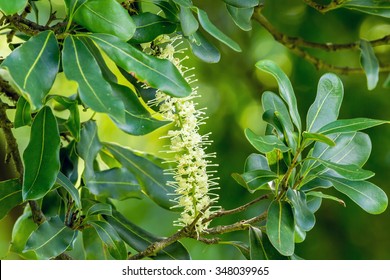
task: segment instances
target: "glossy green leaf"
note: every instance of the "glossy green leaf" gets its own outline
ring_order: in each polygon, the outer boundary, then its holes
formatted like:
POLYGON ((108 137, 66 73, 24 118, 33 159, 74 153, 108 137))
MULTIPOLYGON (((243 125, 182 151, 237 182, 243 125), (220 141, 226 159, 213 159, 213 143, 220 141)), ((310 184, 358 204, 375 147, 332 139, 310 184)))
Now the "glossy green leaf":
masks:
POLYGON ((64 0, 65 4, 67 8, 67 12, 70 18, 73 18, 74 13, 76 12, 78 8, 86 2, 89 0, 64 0))
POLYGON ((378 82, 379 78, 379 67, 380 69, 379 63, 376 56, 373 48, 369 42, 365 40, 361 40, 360 42, 360 46, 361 54, 360 62, 363 68, 367 78, 367 84, 368 90, 373 90, 376 86, 378 82))
POLYGON ((249 129, 246 129, 245 132, 246 137, 248 140, 252 145, 254 147, 259 151, 263 153, 267 153, 271 152, 275 149, 279 150, 282 152, 286 152, 290 150, 290 148, 286 146, 283 142, 276 137, 277 136, 271 135, 259 136, 249 129))
POLYGON ((161 9, 164 13, 167 18, 175 22, 179 22, 180 21, 179 16, 179 9, 172 1, 158 0, 153 0, 153 3, 161 9))
POLYGON ((199 25, 198 21, 193 14, 191 9, 187 7, 180 7, 180 15, 179 13, 180 18, 180 22, 182 31, 184 35, 185 36, 189 36, 193 34, 199 29, 199 25))
POLYGON ((304 231, 308 231, 312 229, 314 227, 315 223, 315 217, 312 211, 308 208, 306 200, 306 195, 302 191, 292 190, 290 187, 287 191, 287 197, 290 201, 293 209, 294 217, 295 222, 298 227, 304 231))
POLYGON ((245 162, 244 171, 247 172, 257 170, 270 170, 268 163, 268 161, 266 157, 260 154, 257 154, 253 153, 249 155, 245 162))
POLYGON ((302 127, 301 122, 300 116, 297 107, 297 103, 296 99, 291 83, 286 75, 277 64, 270 60, 261 60, 256 63, 256 67, 261 70, 266 72, 274 76, 278 83, 279 87, 280 94, 283 99, 288 105, 290 115, 293 122, 297 128, 300 133, 302 127))
POLYGON ((84 174, 87 179, 93 177, 94 171, 94 162, 96 157, 98 153, 101 149, 102 145, 98 137, 97 128, 97 124, 93 121, 89 121, 84 123, 81 131, 80 140, 77 146, 78 153, 85 163, 85 167, 84 174))
POLYGON ((316 213, 321 206, 322 202, 322 197, 310 194, 314 192, 309 192, 304 194, 306 194, 306 200, 307 206, 312 213, 316 213))
POLYGON ((383 85, 384 88, 390 88, 390 73, 387 77, 387 79, 385 81, 383 85))
POLYGON ((152 41, 160 35, 165 34, 170 34, 176 30, 177 25, 171 21, 167 19, 152 13, 146 12, 132 17, 136 26, 136 30, 133 36, 130 41, 132 43, 138 44, 152 41))
POLYGON ((4 61, 1 65, 2 70, 0 72, 3 78, 9 81, 25 99, 29 101, 32 111, 36 111, 42 107, 44 99, 53 85, 55 79, 59 68, 59 47, 55 36, 52 31, 44 31, 33 37, 12 52, 4 61))
POLYGON ((227 4, 235 7, 244 8, 251 8, 257 6, 259 4, 259 0, 222 0, 227 4))
POLYGON ((57 216, 55 216, 46 221, 39 226, 37 230, 32 233, 27 242, 24 252, 30 251, 34 251, 37 255, 39 259, 50 259, 59 255, 65 251, 71 244, 77 236, 77 232, 64 225, 63 221, 57 216))
POLYGON ((172 206, 177 205, 172 200, 174 197, 174 189, 171 187, 165 184, 172 179, 169 175, 165 174, 164 169, 155 164, 146 158, 137 155, 132 151, 113 144, 106 143, 105 146, 114 157, 126 168, 136 176, 143 191, 155 202, 162 207, 171 210, 172 206))
POLYGON ((60 167, 59 151, 60 149, 60 138, 56 120, 50 108, 45 106, 39 112, 35 117, 32 124, 30 140, 23 154, 23 160, 25 168, 23 176, 23 185, 22 192, 24 200, 30 200, 42 198, 53 186, 56 180, 60 167))
POLYGON ((2 181, 0 183, 0 220, 5 217, 10 210, 23 202, 22 195, 22 187, 19 179, 10 179, 12 180, 2 181))
POLYGON ((345 133, 354 132, 367 129, 373 127, 378 126, 384 124, 389 124, 390 122, 388 121, 380 120, 365 118, 355 118, 353 119, 337 120, 328 124, 320 129, 318 133, 324 134, 345 133))
POLYGON ((279 251, 279 253, 285 256, 291 256, 294 252, 294 218, 293 213, 291 207, 287 202, 278 201, 274 200, 269 206, 266 226, 267 232, 269 239, 274 247, 279 251))
POLYGON ((342 81, 334 74, 329 73, 322 76, 319 81, 318 85, 317 94, 315 100, 309 109, 307 115, 307 119, 306 130, 309 132, 317 132, 320 128, 329 123, 334 121, 338 119, 339 112, 343 98, 344 93, 342 81))
POLYGON ((69 118, 66 120, 65 125, 66 128, 76 140, 77 141, 79 141, 80 137, 80 131, 81 127, 80 116, 78 105, 78 101, 62 96, 55 96, 54 98, 57 102, 63 106, 63 108, 69 110, 69 118))
POLYGON ((296 224, 295 225, 294 238, 294 242, 297 243, 302 243, 306 238, 306 231, 305 231, 302 229, 296 224))
POLYGON ((82 234, 83 247, 86 261, 87 260, 104 260, 109 259, 109 252, 107 252, 107 248, 102 241, 94 228, 90 227, 88 228, 83 229, 82 234))
POLYGON ((235 24, 240 28, 245 31, 249 31, 252 29, 251 18, 254 12, 254 8, 243 8, 235 7, 230 5, 226 5, 227 9, 235 24))
POLYGON ((272 111, 274 116, 272 116, 277 118, 282 127, 280 133, 286 137, 287 142, 292 149, 295 150, 297 146, 296 140, 293 133, 294 129, 288 110, 284 102, 279 96, 272 92, 267 91, 262 94, 262 104, 264 112, 272 111))
POLYGON ((268 257, 263 245, 262 240, 262 233, 260 229, 250 226, 249 230, 249 234, 250 254, 250 259, 253 260, 268 260, 268 257))
POLYGON ((270 188, 271 187, 267 184, 270 182, 277 178, 278 178, 277 174, 271 171, 265 170, 253 170, 255 171, 251 171, 243 173, 244 174, 233 173, 232 176, 240 185, 247 189, 250 193, 254 193, 258 190, 263 189, 269 190, 270 188))
POLYGON ((99 196, 107 197, 113 199, 124 200, 128 198, 140 197, 141 191, 139 184, 135 176, 126 169, 124 168, 115 168, 107 170, 95 172, 93 177, 86 181, 86 185, 92 194, 99 196))
POLYGON ((69 178, 65 176, 62 172, 59 172, 57 178, 56 183, 65 189, 70 195, 78 208, 81 209, 81 202, 79 192, 73 184, 69 179, 69 178))
POLYGON ((200 31, 197 31, 189 37, 189 41, 191 49, 194 55, 203 61, 207 63, 216 63, 220 61, 221 55, 218 49, 205 38, 200 31))
POLYGON ((154 88, 157 88, 170 95, 177 97, 185 97, 192 93, 192 89, 190 86, 182 76, 178 70, 171 62, 147 55, 134 47, 126 43, 111 35, 99 34, 92 34, 87 37, 92 39, 98 46, 102 48, 107 55, 119 66, 130 73, 133 73, 138 80, 145 83, 154 88))
POLYGON ((91 221, 90 223, 94 228, 98 234, 100 238, 105 244, 108 248, 108 250, 112 257, 113 257, 118 260, 123 260, 127 259, 127 252, 125 244, 119 236, 115 229, 108 223, 105 221, 91 221))
POLYGON ((90 0, 78 8, 74 15, 74 20, 79 24, 85 27, 89 30, 96 33, 104 33, 113 35, 124 41, 128 41, 134 34, 136 26, 133 20, 125 9, 115 0, 90 0))
POLYGON ((79 87, 78 90, 81 100, 89 107, 95 111, 105 113, 120 121, 125 119, 123 102, 112 94, 112 90, 110 85, 104 78, 96 60, 82 41, 72 36, 69 36, 65 39, 63 53, 63 65, 65 74, 68 79, 76 81, 79 87))
POLYGON ((0 0, 0 10, 6 15, 11 15, 19 12, 23 10, 27 4, 27 0, 11 0, 13 1, 7 0, 0 0))
MULTIPOLYGON (((141 228, 131 222, 118 212, 114 212, 112 216, 104 217, 115 229, 123 240, 130 246, 139 252, 144 250, 151 244, 157 241, 160 241, 164 238, 157 237, 141 228)), ((180 242, 177 241, 172 244, 159 251, 156 255, 150 257, 156 260, 189 260, 190 256, 186 249, 180 242)))
POLYGON ((318 191, 311 191, 305 194, 308 196, 310 196, 318 198, 332 200, 337 202, 343 206, 346 207, 346 206, 345 202, 341 199, 331 195, 328 195, 318 191))
POLYGON ((341 7, 343 7, 374 15, 390 18, 390 4, 388 0, 345 0, 341 5, 341 7))
POLYGON ((352 181, 340 178, 330 177, 325 177, 325 179, 331 181, 336 189, 346 195, 364 210, 371 214, 379 214, 385 211, 387 207, 388 203, 388 199, 386 193, 381 189, 372 183, 365 181, 352 181))
POLYGON ((31 107, 27 100, 23 97, 21 96, 18 100, 16 107, 15 118, 14 123, 14 127, 17 128, 28 125, 30 125, 32 121, 31 112, 31 107))
POLYGON ((32 232, 33 232, 37 229, 38 225, 34 223, 31 212, 28 208, 28 210, 24 212, 21 216, 19 216, 14 225, 12 231, 12 235, 10 248, 10 252, 16 253, 21 257, 28 260, 33 260, 37 259, 35 252, 31 251, 23 253, 25 247, 28 239, 32 232))
POLYGON ((315 159, 318 161, 324 166, 333 170, 341 176, 346 179, 354 181, 359 181, 368 179, 374 176, 376 174, 368 170, 365 170, 356 165, 350 164, 340 164, 320 159, 315 159))
POLYGON ((95 203, 97 204, 93 204, 88 210, 87 209, 86 216, 98 215, 98 214, 111 216, 112 214, 112 207, 110 204, 100 203, 95 203))
POLYGON ((134 135, 144 135, 149 133, 169 123, 168 121, 159 120, 152 117, 150 113, 144 106, 133 91, 129 88, 120 84, 110 83, 115 96, 122 100, 125 107, 125 118, 124 122, 113 120, 118 128, 129 134, 134 135))
POLYGON ((224 245, 224 244, 233 246, 238 249, 245 258, 245 259, 250 260, 250 250, 248 245, 243 242, 239 241, 220 241, 219 244, 224 245))
POLYGON ((235 51, 237 52, 241 52, 241 49, 239 45, 229 37, 226 35, 211 22, 206 12, 200 9, 196 8, 198 15, 198 19, 200 24, 206 32, 235 51))
POLYGON ((326 144, 330 146, 335 146, 335 142, 333 140, 326 136, 320 133, 315 133, 303 132, 303 139, 308 141, 312 141, 321 142, 326 144))

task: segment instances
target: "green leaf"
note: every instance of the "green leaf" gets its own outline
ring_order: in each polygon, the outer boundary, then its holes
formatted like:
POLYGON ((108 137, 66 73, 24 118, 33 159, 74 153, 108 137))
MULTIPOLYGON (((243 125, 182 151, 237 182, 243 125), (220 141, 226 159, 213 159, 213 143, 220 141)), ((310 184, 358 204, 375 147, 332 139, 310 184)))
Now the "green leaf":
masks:
POLYGON ((79 192, 73 184, 69 179, 69 178, 65 176, 62 172, 59 172, 57 178, 56 183, 62 187, 70 194, 76 205, 80 210, 82 208, 81 203, 79 192))
POLYGON ((83 247, 85 255, 85 259, 88 260, 105 260, 109 258, 108 254, 109 254, 106 249, 107 249, 94 228, 90 227, 83 229, 82 234, 83 247))
POLYGON ((306 200, 306 195, 302 191, 292 190, 290 187, 287 191, 287 197, 290 201, 293 207, 294 219, 297 226, 304 231, 308 231, 312 229, 314 227, 315 223, 315 217, 312 211, 308 208, 306 200))
POLYGON ((263 153, 267 153, 271 152, 275 149, 279 150, 282 152, 286 152, 290 150, 290 148, 286 146, 283 142, 273 135, 260 136, 256 134, 251 130, 246 128, 245 133, 246 137, 248 140, 252 145, 254 147, 259 151, 263 153))
POLYGON ((172 179, 169 175, 165 174, 164 169, 163 169, 146 158, 137 155, 130 150, 113 144, 105 143, 105 146, 114 157, 126 168, 136 176, 143 191, 155 202, 162 207, 171 210, 171 207, 177 205, 172 200, 175 192, 173 188, 165 184, 172 179))
POLYGON ((38 225, 34 223, 32 217, 31 210, 27 208, 28 210, 24 212, 21 216, 19 216, 14 225, 12 231, 12 235, 10 248, 10 252, 16 253, 21 257, 28 260, 36 260, 37 256, 35 252, 31 251, 23 253, 25 247, 28 239, 32 232, 33 232, 37 229, 38 225))
POLYGON ((190 0, 174 0, 172 1, 179 5, 183 7, 185 7, 189 8, 193 6, 192 1, 190 0))
POLYGON ((383 85, 384 88, 390 88, 390 74, 389 74, 383 85))
POLYGON ((30 125, 32 121, 31 112, 31 107, 27 100, 25 98, 21 97, 18 100, 16 107, 15 118, 14 123, 14 127, 17 128, 28 125, 30 125))
POLYGON ((53 186, 56 180, 60 167, 59 151, 60 149, 60 138, 56 120, 50 108, 50 107, 45 106, 37 114, 32 124, 30 140, 28 145, 23 154, 23 160, 25 168, 23 176, 23 183, 22 192, 24 200, 32 200, 42 198, 53 186))
POLYGON ((367 129, 373 127, 378 126, 384 124, 389 124, 390 122, 388 121, 380 120, 365 118, 355 118, 353 119, 337 120, 326 125, 319 130, 319 133, 323 134, 346 133, 354 132, 367 129))
POLYGON ((262 238, 262 233, 260 229, 250 226, 249 231, 250 254, 250 259, 253 260, 268 260, 268 257, 263 245, 262 238))
POLYGON ((259 0, 222 0, 227 4, 235 7, 242 8, 251 8, 257 6, 259 4, 259 0))
POLYGON ((71 19, 72 18, 73 18, 74 13, 76 12, 78 8, 86 2, 89 0, 64 0, 65 4, 67 8, 67 13, 71 19))
POLYGON ((277 178, 278 178, 277 174, 271 171, 265 170, 253 170, 255 171, 251 171, 243 173, 244 174, 233 173, 232 176, 240 185, 247 189, 250 193, 254 193, 258 190, 263 189, 269 190, 270 188, 271 187, 267 184, 270 182, 277 178))
POLYGON ((108 250, 111 256, 118 260, 123 260, 127 259, 127 252, 125 244, 119 236, 115 229, 108 223, 105 221, 91 221, 90 223, 94 228, 98 234, 100 238, 105 244, 108 248, 108 250))
POLYGON ((215 26, 210 20, 206 12, 198 8, 196 8, 198 15, 198 19, 200 24, 206 32, 207 32, 212 36, 232 49, 237 52, 241 52, 241 49, 239 45, 215 26))
POLYGON ((114 168, 112 169, 106 170, 99 172, 95 172, 93 177, 86 181, 86 185, 92 194, 120 200, 124 200, 128 198, 140 197, 141 191, 139 184, 135 176, 126 169, 124 168, 114 168))
POLYGON ((5 217, 10 210, 23 202, 22 195, 22 187, 19 179, 10 179, 12 180, 2 181, 0 183, 0 220, 5 217))
MULTIPOLYGON (((139 252, 143 251, 151 244, 157 241, 163 240, 163 238, 157 237, 134 224, 125 218, 121 213, 113 211, 113 216, 106 216, 104 217, 115 229, 123 240, 130 246, 139 252)), ((151 256, 152 259, 159 260, 189 260, 190 256, 186 249, 180 242, 177 241, 159 251, 155 256, 151 256)))
POLYGON ((313 197, 327 199, 332 200, 337 202, 343 206, 346 207, 346 206, 345 202, 341 199, 331 195, 323 194, 322 192, 316 191, 311 191, 305 194, 308 196, 312 196, 313 197))
POLYGON ((63 65, 65 74, 68 79, 76 81, 79 87, 78 89, 81 101, 84 103, 94 111, 108 114, 119 121, 125 118, 123 102, 112 94, 112 90, 109 83, 104 78, 96 60, 82 41, 72 36, 69 36, 65 39, 63 53, 63 65))
POLYGON ((80 141, 77 145, 77 149, 78 153, 85 163, 85 169, 84 174, 87 180, 94 176, 94 162, 96 157, 98 153, 101 149, 102 145, 98 137, 97 128, 97 124, 93 121, 89 121, 84 123, 81 132, 80 141))
POLYGON ((310 194, 313 192, 310 192, 306 193, 306 199, 307 205, 310 211, 313 213, 317 212, 320 207, 321 207, 322 201, 322 197, 313 195, 310 194))
POLYGON ((277 249, 279 253, 285 256, 291 256, 294 252, 294 218, 293 213, 291 207, 287 202, 278 201, 274 200, 269 206, 266 226, 268 236, 273 246, 277 249))
POLYGON ((240 241, 221 241, 218 243, 222 245, 224 244, 233 246, 239 250, 244 257, 248 260, 250 260, 250 250, 248 245, 240 241))
POLYGON ((297 145, 296 141, 294 137, 294 132, 293 134, 294 129, 288 110, 284 102, 279 96, 272 92, 267 91, 262 94, 262 104, 264 112, 272 111, 282 126, 282 131, 279 132, 284 135, 289 146, 294 150, 296 149, 297 145))
POLYGON ((134 135, 144 135, 149 133, 169 123, 168 121, 164 121, 153 118, 148 110, 144 106, 134 92, 129 88, 120 84, 110 83, 115 96, 122 100, 124 104, 125 108, 125 119, 123 122, 117 121, 114 118, 113 120, 118 128, 129 134, 134 135))
POLYGON ((235 24, 240 28, 245 31, 250 31, 252 28, 251 22, 251 18, 254 12, 254 8, 243 8, 235 7, 230 5, 226 5, 227 9, 235 24))
POLYGON ((177 6, 173 3, 171 1, 159 0, 153 0, 153 3, 161 9, 164 13, 166 17, 174 22, 179 22, 179 10, 177 6))
POLYGON ((307 123, 306 128, 308 132, 317 132, 320 128, 329 123, 334 121, 338 119, 339 112, 343 98, 344 93, 342 81, 334 74, 329 73, 322 76, 318 84, 317 94, 315 100, 308 110, 307 117, 307 123))
POLYGON ((77 144, 75 140, 72 140, 67 146, 60 149, 61 171, 74 185, 76 183, 79 177, 78 171, 79 161, 79 155, 77 154, 76 147, 77 144))
POLYGON ((343 7, 374 15, 390 18, 390 4, 388 0, 345 0, 341 5, 341 7, 343 7))
POLYGON ((244 171, 247 172, 257 170, 269 170, 270 172, 270 167, 269 167, 267 158, 264 156, 260 154, 257 154, 253 153, 249 155, 245 162, 245 164, 244 171))
POLYGON ((189 39, 191 50, 196 57, 207 63, 216 63, 220 61, 221 55, 218 49, 205 38, 200 31, 197 31, 190 36, 189 39))
POLYGON ((23 10, 27 4, 27 0, 11 0, 13 1, 7 0, 0 0, 0 10, 6 15, 11 15, 19 12, 23 10))
POLYGON ((330 177, 324 177, 324 179, 331 181, 335 188, 340 192, 345 194, 365 211, 371 214, 379 214, 385 211, 387 207, 388 203, 388 199, 386 193, 381 189, 372 183, 365 181, 352 181, 340 178, 330 177))
POLYGON ((87 211, 86 214, 87 218, 89 216, 101 214, 102 215, 106 215, 111 216, 112 214, 112 207, 110 204, 100 203, 95 203, 97 204, 93 204, 87 211))
POLYGON ((297 103, 296 99, 291 83, 286 75, 277 64, 270 60, 261 60, 256 63, 256 67, 261 70, 266 72, 274 76, 278 83, 279 87, 280 94, 283 99, 288 105, 290 115, 293 122, 297 128, 300 133, 301 129, 301 121, 297 107, 297 103))
POLYGON ((378 82, 379 78, 379 63, 377 59, 373 48, 369 42, 365 40, 361 40, 360 43, 361 57, 360 62, 363 68, 367 78, 367 84, 368 90, 371 90, 375 88, 378 82))
POLYGON ((179 97, 185 97, 192 93, 192 89, 190 86, 182 76, 178 70, 171 62, 147 55, 134 47, 126 43, 111 35, 99 34, 92 34, 87 37, 92 39, 98 46, 102 48, 107 55, 119 66, 128 72, 133 73, 138 80, 145 83, 154 88, 157 88, 166 93, 172 96, 179 97))
POLYGON ((320 133, 315 133, 303 132, 303 138, 304 140, 320 142, 324 143, 330 146, 335 146, 335 142, 333 140, 326 136, 320 133))
POLYGON ((314 159, 318 161, 322 164, 322 165, 333 170, 341 176, 346 179, 353 181, 359 181, 368 179, 374 176, 376 174, 372 172, 371 171, 362 169, 358 166, 353 164, 338 164, 333 162, 320 159, 314 159))
POLYGON ((78 101, 62 96, 55 96, 54 99, 64 107, 62 108, 69 110, 69 117, 67 121, 66 119, 65 126, 66 128, 76 140, 77 141, 79 141, 80 137, 80 128, 81 130, 80 116, 78 106, 78 101))
POLYGON ((51 31, 44 31, 33 37, 12 52, 4 61, 1 65, 0 73, 2 77, 10 82, 30 104, 33 112, 39 109, 43 106, 43 100, 46 96, 54 83, 59 67, 59 49, 55 34, 51 31))
POLYGON ((65 225, 58 216, 55 216, 46 221, 39 226, 37 230, 32 233, 27 242, 24 252, 30 251, 34 251, 37 255, 39 259, 50 259, 59 255, 65 251, 71 244, 75 239, 77 235, 77 231, 74 231, 65 225))
POLYGON ((136 26, 133 20, 125 9, 115 0, 90 0, 78 8, 74 15, 74 20, 81 25, 85 27, 89 30, 96 33, 104 33, 113 35, 124 41, 128 41, 133 35, 136 29, 136 26))
POLYGON ((294 242, 297 243, 302 243, 306 238, 306 231, 305 231, 302 229, 296 224, 295 223, 294 242))
POLYGON ((160 35, 165 34, 169 34, 173 33, 176 29, 177 25, 171 21, 167 19, 152 13, 147 12, 132 16, 136 26, 136 30, 133 37, 131 38, 130 42, 136 44, 148 42, 152 41, 160 35))
POLYGON ((199 24, 197 20, 193 14, 191 9, 190 8, 181 6, 180 9, 180 15, 179 13, 181 27, 184 36, 189 36, 195 33, 199 28, 199 24))

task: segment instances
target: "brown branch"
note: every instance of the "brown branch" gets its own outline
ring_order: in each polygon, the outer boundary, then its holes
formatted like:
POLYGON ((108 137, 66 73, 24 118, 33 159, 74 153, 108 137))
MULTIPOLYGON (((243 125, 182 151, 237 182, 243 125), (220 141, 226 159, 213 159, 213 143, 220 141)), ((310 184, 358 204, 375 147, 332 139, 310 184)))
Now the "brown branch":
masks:
POLYGON ((322 13, 324 13, 334 9, 336 9, 346 0, 334 0, 332 1, 328 4, 327 5, 319 4, 317 2, 310 0, 303 0, 306 4, 313 8, 322 13))
POLYGON ((0 76, 0 92, 6 93, 5 94, 6 96, 12 100, 16 102, 19 98, 19 94, 13 89, 9 83, 0 76))
MULTIPOLYGON (((320 49, 326 51, 331 51, 350 50, 359 49, 359 42, 347 43, 348 44, 318 43, 305 41, 304 39, 296 37, 291 37, 284 34, 277 30, 261 13, 262 6, 256 8, 252 18, 264 27, 274 38, 274 39, 288 48, 294 53, 311 63, 318 69, 322 69, 342 74, 351 74, 364 73, 364 70, 360 67, 357 68, 353 67, 346 67, 338 66, 327 63, 304 50, 301 47, 320 49)), ((390 43, 390 34, 382 38, 371 41, 372 46, 376 46, 385 45, 390 43)), ((386 72, 390 71, 390 65, 383 65, 379 68, 381 72, 386 72)))

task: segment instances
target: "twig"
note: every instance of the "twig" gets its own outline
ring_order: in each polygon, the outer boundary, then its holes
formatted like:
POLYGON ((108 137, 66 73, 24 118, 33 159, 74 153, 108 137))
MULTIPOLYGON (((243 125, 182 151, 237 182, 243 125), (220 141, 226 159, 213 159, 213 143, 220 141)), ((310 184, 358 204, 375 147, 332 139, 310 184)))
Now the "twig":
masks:
POLYGON ((330 4, 325 5, 319 4, 314 1, 310 0, 303 0, 306 4, 317 10, 322 13, 338 8, 345 0, 334 0, 329 3, 330 4))
POLYGON ((0 76, 0 92, 1 92, 5 93, 7 97, 16 102, 19 98, 19 94, 11 87, 9 83, 0 76))
POLYGON ((209 216, 209 218, 203 220, 203 222, 207 222, 219 217, 230 215, 245 211, 247 209, 251 206, 263 200, 268 199, 269 195, 263 195, 251 201, 246 204, 241 206, 234 209, 228 210, 223 210, 223 209, 214 213, 209 216))
MULTIPOLYGON (((289 37, 279 31, 261 14, 262 6, 256 8, 252 18, 260 24, 273 36, 275 40, 279 42, 289 49, 297 55, 303 58, 312 64, 318 69, 322 69, 342 74, 351 74, 364 73, 363 68, 346 67, 338 66, 327 63, 303 50, 301 47, 320 49, 326 51, 354 50, 359 48, 359 42, 347 43, 348 44, 318 43, 305 41, 304 39, 296 37, 289 37)), ((373 46, 386 45, 390 43, 390 34, 382 38, 371 41, 370 42, 373 46)), ((390 71, 390 65, 382 65, 380 69, 381 72, 386 72, 390 71)))
POLYGON ((213 235, 222 234, 230 232, 237 231, 246 230, 249 226, 250 225, 260 222, 266 219, 267 215, 267 212, 264 212, 264 213, 260 215, 247 220, 240 221, 235 223, 231 225, 221 226, 217 226, 206 230, 206 234, 213 235))

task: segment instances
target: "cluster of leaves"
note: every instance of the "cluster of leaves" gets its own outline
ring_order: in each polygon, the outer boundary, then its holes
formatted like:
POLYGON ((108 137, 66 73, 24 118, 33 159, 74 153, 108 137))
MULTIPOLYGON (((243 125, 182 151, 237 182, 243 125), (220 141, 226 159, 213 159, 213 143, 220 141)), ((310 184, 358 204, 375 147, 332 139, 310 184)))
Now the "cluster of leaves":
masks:
POLYGON ((315 100, 307 112, 306 123, 306 130, 303 129, 295 95, 289 79, 273 61, 263 60, 256 64, 257 68, 274 76, 278 83, 281 96, 269 91, 262 94, 263 119, 268 125, 264 136, 257 135, 248 128, 245 132, 247 139, 261 154, 251 154, 246 160, 244 174, 233 173, 233 178, 250 192, 265 192, 274 198, 269 202, 265 228, 252 228, 253 237, 260 245, 262 258, 269 259, 285 256, 293 256, 295 243, 303 242, 307 234, 315 225, 315 212, 320 208, 322 199, 334 200, 345 206, 344 200, 321 191, 332 187, 348 197, 368 213, 375 214, 381 213, 387 208, 388 200, 383 190, 367 180, 373 176, 373 172, 362 169, 371 152, 370 136, 360 131, 368 128, 387 123, 386 121, 363 118, 349 119, 338 119, 339 111, 343 97, 343 86, 341 81, 335 74, 325 74, 320 79, 315 100))

